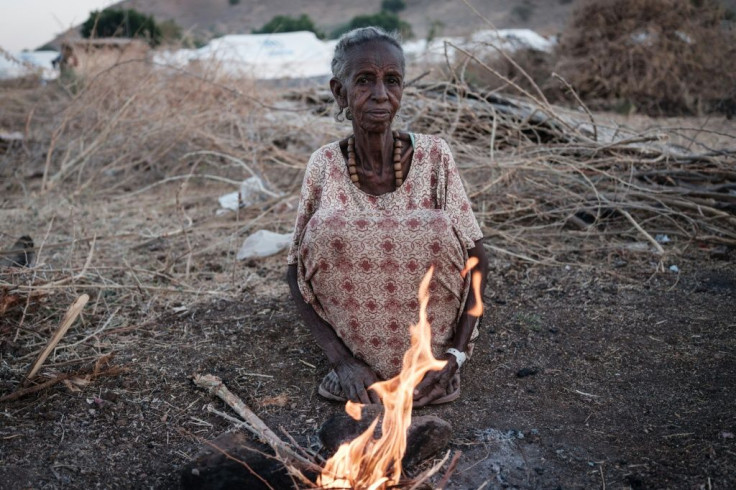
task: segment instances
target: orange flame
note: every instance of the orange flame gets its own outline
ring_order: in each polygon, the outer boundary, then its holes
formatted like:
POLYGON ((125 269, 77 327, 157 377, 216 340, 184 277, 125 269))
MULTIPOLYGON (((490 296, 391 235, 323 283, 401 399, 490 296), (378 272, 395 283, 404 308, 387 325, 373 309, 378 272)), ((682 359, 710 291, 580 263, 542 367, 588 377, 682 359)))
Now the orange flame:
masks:
MULTIPOLYGON (((441 370, 447 362, 434 359, 431 350, 431 330, 426 311, 429 298, 428 289, 434 268, 430 268, 421 283, 419 290, 420 311, 418 324, 410 326, 411 346, 404 355, 402 369, 398 375, 386 381, 374 383, 370 388, 376 391, 383 402, 384 410, 381 428, 382 436, 378 439, 374 439, 373 434, 379 419, 374 420, 368 429, 354 440, 341 446, 333 457, 328 460, 317 482, 322 488, 342 488, 381 489, 399 482, 402 470, 401 461, 406 449, 406 437, 408 428, 411 422, 411 412, 413 404, 413 391, 429 370, 441 370)), ((355 413, 355 404, 348 403, 345 408, 352 417, 355 413)))
MULTIPOLYGON (((431 328, 427 319, 428 291, 434 268, 431 267, 421 282, 418 295, 420 303, 419 322, 410 326, 411 346, 404 355, 401 373, 389 380, 375 383, 368 388, 375 390, 381 399, 384 407, 380 439, 375 439, 373 435, 379 419, 374 420, 368 429, 351 442, 343 444, 327 462, 316 484, 323 488, 354 488, 377 490, 398 484, 402 470, 401 461, 405 452, 407 432, 411 422, 414 389, 422 380, 428 371, 442 369, 447 362, 434 359, 431 350, 431 328)), ((469 314, 478 317, 482 314, 483 308, 480 292, 481 273, 473 270, 471 282, 476 302, 469 314)), ((346 412, 356 420, 360 420, 362 404, 347 401, 346 412)), ((461 274, 464 278, 478 263, 478 259, 471 256, 461 274)))
MULTIPOLYGON (((472 316, 479 317, 483 314, 483 307, 481 293, 482 274, 478 271, 473 271, 471 277, 471 285, 475 300, 475 305, 467 313, 472 316)), ((470 257, 466 263, 465 267, 461 272, 461 276, 464 278, 472 269, 478 265, 479 261, 478 257, 470 257)))

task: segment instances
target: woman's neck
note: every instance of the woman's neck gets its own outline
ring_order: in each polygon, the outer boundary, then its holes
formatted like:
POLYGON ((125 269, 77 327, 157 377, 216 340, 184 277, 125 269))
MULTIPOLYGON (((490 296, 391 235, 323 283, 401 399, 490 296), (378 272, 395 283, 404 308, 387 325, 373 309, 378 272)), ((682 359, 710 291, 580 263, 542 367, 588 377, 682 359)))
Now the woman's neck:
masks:
POLYGON ((357 165, 361 167, 364 173, 372 173, 376 175, 382 175, 385 170, 393 176, 393 136, 390 128, 384 133, 377 133, 355 132, 355 149, 357 160, 357 165))

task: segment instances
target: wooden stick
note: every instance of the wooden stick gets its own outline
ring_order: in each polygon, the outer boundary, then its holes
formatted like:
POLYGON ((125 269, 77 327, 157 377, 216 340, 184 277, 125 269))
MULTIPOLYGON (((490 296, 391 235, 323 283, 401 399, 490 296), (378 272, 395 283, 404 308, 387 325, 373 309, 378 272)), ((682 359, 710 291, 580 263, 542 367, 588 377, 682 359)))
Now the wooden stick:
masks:
POLYGON ((439 483, 435 488, 437 490, 443 490, 447 484, 458 463, 459 459, 462 454, 462 451, 457 451, 454 455, 451 461, 445 474, 439 483))
POLYGON ((236 395, 229 391, 219 378, 213 375, 196 375, 192 378, 196 386, 207 390, 221 399, 237 413, 250 427, 252 432, 258 436, 273 449, 279 459, 284 459, 298 467, 321 471, 320 467, 313 462, 300 455, 283 441, 236 395))
POLYGON ((658 254, 663 255, 665 252, 662 246, 645 230, 634 219, 626 210, 620 209, 619 210, 626 218, 656 249, 658 254))
POLYGON ((417 490, 424 485, 427 480, 439 471, 448 459, 451 453, 451 450, 448 450, 442 460, 429 469, 424 472, 415 479, 412 486, 408 490, 417 490))
POLYGON ((65 314, 61 324, 49 341, 44 349, 36 360, 31 366, 22 384, 23 387, 36 375, 46 359, 66 333, 79 315, 90 298, 87 294, 83 294, 71 305, 65 314))
POLYGON ((93 378, 104 376, 115 376, 123 372, 125 368, 119 366, 115 366, 103 371, 96 370, 96 372, 89 373, 79 372, 61 374, 49 380, 37 385, 26 388, 22 388, 4 396, 0 397, 0 402, 6 402, 18 399, 26 395, 41 391, 65 380, 77 377, 89 376, 93 378))

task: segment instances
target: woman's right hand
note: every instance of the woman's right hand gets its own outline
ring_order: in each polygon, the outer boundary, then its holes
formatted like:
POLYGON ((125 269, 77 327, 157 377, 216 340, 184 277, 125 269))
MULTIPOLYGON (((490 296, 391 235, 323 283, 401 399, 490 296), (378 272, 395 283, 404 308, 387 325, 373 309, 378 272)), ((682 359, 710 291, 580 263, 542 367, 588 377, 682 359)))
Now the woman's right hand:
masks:
POLYGON ((379 380, 377 376, 371 368, 361 360, 353 357, 337 364, 335 367, 335 371, 338 376, 342 390, 349 400, 365 404, 380 404, 380 399, 377 393, 373 390, 369 390, 368 387, 379 380))
POLYGON ((379 379, 371 368, 361 360, 355 358, 336 333, 333 327, 319 317, 312 306, 305 301, 299 289, 296 264, 290 264, 287 273, 287 278, 294 301, 304 321, 320 347, 325 353, 330 363, 334 366, 342 391, 351 401, 363 403, 380 403, 380 399, 375 391, 366 389, 379 379))

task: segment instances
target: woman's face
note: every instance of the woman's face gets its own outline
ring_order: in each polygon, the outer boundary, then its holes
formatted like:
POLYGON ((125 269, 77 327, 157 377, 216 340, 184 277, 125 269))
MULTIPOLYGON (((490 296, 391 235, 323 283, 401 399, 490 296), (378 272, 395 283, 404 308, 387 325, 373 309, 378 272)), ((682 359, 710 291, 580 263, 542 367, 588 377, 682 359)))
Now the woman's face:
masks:
POLYGON ((375 132, 384 132, 390 129, 392 121, 399 109, 403 92, 403 77, 401 52, 397 47, 384 41, 377 40, 361 45, 347 52, 348 73, 344 84, 333 79, 336 84, 331 86, 340 106, 349 108, 353 115, 353 124, 356 131, 375 132))

